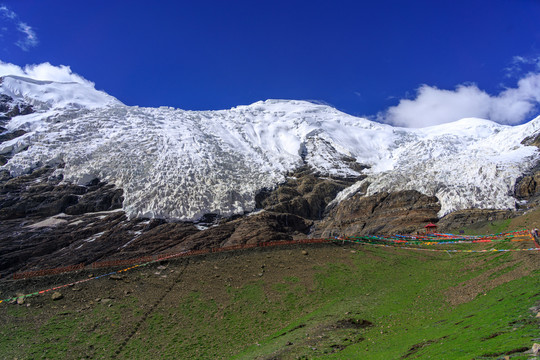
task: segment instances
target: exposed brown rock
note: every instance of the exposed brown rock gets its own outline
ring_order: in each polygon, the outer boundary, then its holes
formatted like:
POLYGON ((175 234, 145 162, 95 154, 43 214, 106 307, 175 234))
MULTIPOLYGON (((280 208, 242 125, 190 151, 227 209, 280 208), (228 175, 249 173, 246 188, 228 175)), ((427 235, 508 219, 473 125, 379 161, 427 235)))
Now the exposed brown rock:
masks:
POLYGON ((530 198, 540 194, 540 170, 532 175, 525 176, 516 183, 515 190, 515 194, 518 199, 530 199, 530 198))
POLYGON ((257 207, 273 212, 294 214, 307 219, 322 219, 326 207, 335 197, 338 193, 361 178, 339 179, 317 177, 308 167, 304 167, 289 176, 286 182, 280 185, 274 190, 268 190, 262 191, 256 196, 257 207))
POLYGON ((0 183, 0 219, 12 219, 30 216, 52 216, 62 212, 73 215, 99 211, 108 211, 120 208, 123 201, 122 190, 101 182, 96 182, 87 186, 82 186, 71 184, 61 184, 62 177, 52 177, 54 169, 50 167, 44 167, 26 175, 7 179, 0 183))
POLYGON ((373 234, 406 233, 413 233, 417 231, 423 231, 423 227, 427 222, 438 222, 437 214, 440 209, 440 204, 437 198, 433 196, 427 196, 413 190, 390 193, 385 192, 369 196, 358 194, 349 199, 343 201, 330 211, 327 217, 316 225, 316 229, 312 236, 323 237, 335 235, 343 235, 347 236, 373 234))
POLYGON ((25 104, 15 104, 10 110, 5 113, 5 117, 12 118, 19 115, 25 115, 33 113, 34 111, 31 105, 25 104))
POLYGON ((262 213, 244 218, 234 221, 238 224, 234 231, 228 239, 221 246, 227 246, 241 244, 256 244, 269 241, 282 240, 290 240, 296 235, 306 235, 313 222, 292 214, 283 214, 267 212, 262 213))
MULTIPOLYGON (((540 206, 540 163, 538 163, 530 172, 525 174, 520 178, 517 179, 514 189, 514 195, 516 199, 521 200, 520 204, 517 206, 520 208, 532 208, 540 206)), ((530 144, 540 147, 540 133, 534 142, 530 144)))
POLYGON ((270 241, 283 240, 289 240, 296 236, 306 236, 312 222, 295 215, 289 214, 283 214, 268 212, 261 212, 261 213, 224 222, 188 236, 178 242, 178 245, 167 250, 173 252, 186 250, 228 246, 243 244, 257 244, 270 241))
POLYGON ((521 143, 521 144, 529 146, 535 146, 540 148, 540 133, 537 134, 533 135, 532 135, 525 138, 521 143))
POLYGON ((22 130, 15 130, 17 131, 9 132, 5 133, 0 135, 0 143, 1 143, 14 139, 23 135, 26 134, 26 131, 22 130))
POLYGON ((474 227, 474 225, 480 226, 488 222, 504 220, 515 216, 515 212, 508 210, 480 209, 469 209, 465 210, 462 210, 451 213, 445 216, 437 223, 439 232, 456 232, 458 229, 474 227))

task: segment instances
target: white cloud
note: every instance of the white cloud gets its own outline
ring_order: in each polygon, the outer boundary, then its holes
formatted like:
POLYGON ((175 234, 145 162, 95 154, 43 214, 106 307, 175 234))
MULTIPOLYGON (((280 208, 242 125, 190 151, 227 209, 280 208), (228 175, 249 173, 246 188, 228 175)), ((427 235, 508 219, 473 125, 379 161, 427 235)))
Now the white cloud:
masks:
POLYGON ((540 73, 529 73, 519 81, 516 88, 507 89, 495 96, 490 95, 475 85, 458 85, 455 90, 445 90, 423 84, 417 91, 416 98, 412 100, 403 99, 396 105, 377 115, 377 121, 405 127, 424 127, 446 123, 469 117, 475 117, 487 119, 503 124, 515 125, 530 119, 534 112, 539 110, 540 100, 540 73))
POLYGON ((20 22, 17 27, 18 31, 24 34, 24 38, 21 39, 16 42, 15 45, 19 46, 22 50, 27 51, 31 48, 37 46, 38 42, 37 36, 34 30, 29 26, 26 23, 20 22))
POLYGON ((21 21, 16 13, 12 11, 4 5, 0 5, 0 16, 9 22, 13 24, 18 32, 22 35, 14 44, 20 48, 24 51, 28 51, 32 48, 38 45, 39 41, 36 33, 34 29, 26 23, 21 21))
POLYGON ((514 56, 509 66, 505 68, 506 73, 506 77, 511 78, 515 78, 520 76, 524 73, 532 71, 540 71, 540 56, 535 57, 533 56, 514 56))
POLYGON ((60 82, 75 82, 88 85, 93 87, 94 83, 85 79, 81 76, 73 72, 70 67, 65 65, 55 66, 47 62, 46 63, 31 65, 27 65, 23 68, 17 65, 0 61, 0 76, 11 75, 27 77, 37 80, 53 81, 60 82))
POLYGON ((7 8, 5 5, 1 5, 3 6, 0 6, 0 14, 1 14, 6 17, 10 19, 16 19, 17 17, 16 13, 15 13, 7 8))

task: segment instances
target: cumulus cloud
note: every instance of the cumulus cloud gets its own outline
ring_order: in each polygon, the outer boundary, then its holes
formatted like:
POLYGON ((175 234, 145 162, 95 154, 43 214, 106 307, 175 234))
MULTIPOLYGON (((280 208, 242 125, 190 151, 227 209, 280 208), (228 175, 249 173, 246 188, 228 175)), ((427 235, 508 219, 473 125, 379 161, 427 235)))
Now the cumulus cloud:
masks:
POLYGON ((508 88, 496 95, 491 95, 480 89, 475 85, 458 85, 455 90, 439 89, 433 86, 423 85, 418 89, 415 99, 403 99, 396 105, 377 115, 378 121, 404 127, 424 127, 446 123, 469 117, 475 117, 487 119, 503 124, 514 125, 529 120, 532 115, 539 110, 540 100, 540 73, 530 73, 518 81, 516 88, 508 88))
POLYGON ((17 76, 28 77, 37 80, 64 82, 75 82, 88 85, 93 87, 94 83, 87 80, 81 76, 73 72, 70 67, 65 65, 55 66, 47 62, 46 63, 31 65, 26 65, 24 68, 13 64, 0 61, 0 76, 13 75, 17 76))
MULTIPOLYGON (((15 26, 16 31, 18 32, 20 36, 14 44, 20 48, 24 51, 28 51, 32 48, 38 45, 39 41, 36 33, 34 29, 26 23, 21 21, 16 13, 11 10, 4 5, 0 5, 0 17, 15 26)), ((4 31, 8 31, 6 27, 3 27, 4 31)))

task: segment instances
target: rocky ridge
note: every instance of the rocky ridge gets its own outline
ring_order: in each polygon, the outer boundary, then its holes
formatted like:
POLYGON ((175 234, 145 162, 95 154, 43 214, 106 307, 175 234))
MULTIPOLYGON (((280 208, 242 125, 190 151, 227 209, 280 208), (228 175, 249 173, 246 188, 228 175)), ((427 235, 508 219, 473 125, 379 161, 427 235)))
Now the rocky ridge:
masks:
POLYGON ((86 185, 68 184, 54 174, 54 168, 44 166, 28 175, 12 178, 4 172, 0 182, 0 276, 5 277, 16 272, 81 264, 89 264, 96 261, 137 258, 143 256, 241 244, 250 244, 310 237, 322 237, 421 232, 428 221, 438 223, 442 231, 470 226, 476 223, 505 219, 517 215, 514 211, 473 209, 454 212, 441 219, 436 216, 441 206, 438 199, 413 190, 379 194, 368 196, 361 192, 333 206, 328 206, 339 192, 354 183, 353 179, 340 178, 334 179, 318 176, 306 166, 291 174, 287 181, 272 190, 263 190, 257 197, 258 210, 245 216, 222 217, 209 215, 197 223, 143 218, 129 218, 122 209, 122 189, 95 179, 86 185))
MULTIPOLYGON (((129 219, 121 208, 123 199, 122 190, 106 183, 95 180, 85 185, 76 185, 62 182, 61 178, 53 176, 54 168, 46 167, 35 170, 31 174, 12 178, 5 174, 0 181, 0 276, 4 277, 18 271, 73 265, 82 263, 87 264, 97 261, 132 258, 156 254, 241 244, 251 244, 277 240, 288 240, 297 237, 306 238, 313 221, 291 213, 281 213, 273 211, 262 211, 242 217, 223 218, 215 217, 211 223, 171 222, 160 219, 135 218, 129 219)), ((295 210, 291 204, 291 211, 301 213, 304 208, 300 204, 295 210)), ((310 197, 316 196, 310 191, 310 197)))

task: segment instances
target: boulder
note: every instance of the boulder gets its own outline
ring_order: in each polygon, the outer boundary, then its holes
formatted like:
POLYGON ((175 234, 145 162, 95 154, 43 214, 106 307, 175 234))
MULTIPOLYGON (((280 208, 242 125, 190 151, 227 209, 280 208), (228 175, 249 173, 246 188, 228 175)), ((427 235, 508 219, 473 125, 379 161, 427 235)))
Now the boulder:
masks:
POLYGON ((533 356, 537 356, 540 355, 540 344, 536 343, 534 343, 531 350, 533 356))

